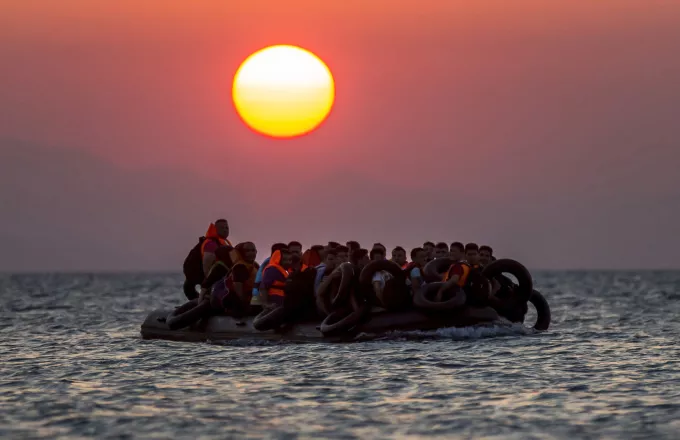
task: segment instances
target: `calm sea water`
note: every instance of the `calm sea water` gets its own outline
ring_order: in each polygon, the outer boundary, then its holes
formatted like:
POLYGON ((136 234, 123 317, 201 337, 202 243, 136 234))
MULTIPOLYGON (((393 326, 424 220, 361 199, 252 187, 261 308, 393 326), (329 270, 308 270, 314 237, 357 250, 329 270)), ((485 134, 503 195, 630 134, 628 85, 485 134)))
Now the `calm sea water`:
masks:
POLYGON ((680 438, 680 272, 536 273, 536 283, 553 307, 553 327, 541 334, 519 327, 511 329, 448 329, 425 334, 394 335, 384 340, 344 345, 316 344, 249 344, 237 341, 228 345, 195 344, 140 340, 139 327, 149 310, 181 302, 179 275, 0 275, 0 437, 5 438, 376 438, 680 438))

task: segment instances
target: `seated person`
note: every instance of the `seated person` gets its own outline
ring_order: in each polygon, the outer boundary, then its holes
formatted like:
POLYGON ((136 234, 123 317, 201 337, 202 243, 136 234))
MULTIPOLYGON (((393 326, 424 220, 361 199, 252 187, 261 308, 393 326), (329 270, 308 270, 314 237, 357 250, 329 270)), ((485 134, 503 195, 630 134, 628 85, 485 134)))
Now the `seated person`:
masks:
POLYGON ((391 261, 397 264, 400 268, 405 269, 408 263, 407 264, 406 252, 404 248, 400 246, 396 246, 392 251, 392 256, 391 261))
POLYGON ((450 247, 450 251, 449 255, 451 259, 455 262, 457 262, 465 260, 465 249, 464 245, 460 242, 453 242, 450 247))
POLYGON ((325 258, 323 262, 315 268, 317 269, 314 285, 314 292, 317 293, 319 286, 325 278, 333 272, 337 266, 337 251, 334 249, 329 249, 325 254, 325 258))
MULTIPOLYGON (((383 294, 386 283, 393 278, 392 274, 386 271, 377 271, 373 276, 372 281, 373 289, 375 294, 378 299, 382 302, 383 294)), ((374 247, 370 253, 370 261, 380 261, 385 259, 385 254, 384 247, 380 247, 383 245, 374 245, 374 247)))
MULTIPOLYGON (((255 277, 253 289, 252 296, 251 304, 258 307, 261 303, 259 296, 259 286, 262 280, 262 275, 268 264, 270 260, 271 256, 265 259, 258 269, 255 277)), ((273 255, 275 251, 288 248, 285 243, 274 243, 271 248, 271 255, 273 255)))
POLYGON ((236 296, 243 304, 246 310, 251 303, 253 287, 256 275, 258 269, 255 266, 255 259, 257 254, 257 250, 253 242, 245 242, 237 245, 232 253, 234 264, 232 268, 231 281, 231 286, 236 296))
POLYGON ((434 251, 435 245, 432 241, 428 241, 423 244, 423 248, 425 251, 427 255, 427 262, 433 261, 434 257, 434 251))
POLYGON ((490 246, 486 245, 483 245, 479 247, 479 261, 482 266, 486 266, 490 264, 493 260, 492 261, 493 255, 493 250, 490 246))
POLYGON ((437 243, 437 244, 434 249, 434 258, 440 258, 449 256, 449 247, 446 243, 442 242, 437 243))
POLYGON ((466 300, 464 304, 477 307, 487 305, 490 292, 491 292, 491 283, 485 279, 481 275, 479 263, 478 246, 474 243, 469 243, 465 246, 466 254, 466 261, 454 263, 444 277, 445 282, 439 290, 436 297, 436 301, 442 301, 444 293, 457 286, 461 288, 466 294, 466 300))
POLYGON ((338 265, 347 262, 349 262, 349 248, 343 245, 341 245, 335 248, 338 265))
POLYGON ((292 261, 292 254, 286 249, 281 249, 273 253, 267 266, 263 273, 262 280, 259 287, 260 300, 263 306, 270 308, 276 306, 283 306, 284 302, 286 281, 289 275, 288 269, 290 268, 292 261))
POLYGON ((423 248, 417 247, 412 250, 410 255, 412 262, 407 265, 405 269, 406 277, 406 283, 410 290, 412 296, 422 288, 425 283, 421 272, 427 262, 427 253, 423 248))

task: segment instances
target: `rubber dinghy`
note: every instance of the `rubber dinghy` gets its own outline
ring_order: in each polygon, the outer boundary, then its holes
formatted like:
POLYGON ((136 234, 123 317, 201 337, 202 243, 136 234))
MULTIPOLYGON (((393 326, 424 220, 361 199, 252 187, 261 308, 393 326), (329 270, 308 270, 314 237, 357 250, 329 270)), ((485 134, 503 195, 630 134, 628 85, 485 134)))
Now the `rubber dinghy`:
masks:
POLYGON ((370 320, 357 326, 351 331, 335 336, 325 336, 320 332, 320 322, 303 322, 286 325, 276 330, 258 331, 253 326, 254 317, 247 317, 241 321, 229 316, 212 316, 189 327, 179 330, 170 330, 165 321, 172 311, 159 309, 149 314, 141 327, 141 335, 143 339, 159 339, 188 342, 223 341, 242 339, 300 342, 349 342, 356 339, 357 335, 364 333, 379 336, 394 331, 431 330, 450 327, 467 327, 476 325, 511 324, 505 319, 490 320, 461 313, 446 317, 434 317, 416 311, 390 312, 386 311, 378 311, 371 314, 370 320))
MULTIPOLYGON (((303 272, 292 276, 286 286, 286 304, 282 307, 264 311, 257 316, 252 316, 239 320, 229 316, 197 315, 192 311, 209 312, 210 304, 184 310, 185 305, 173 310, 156 310, 148 315, 141 328, 141 336, 145 339, 162 339, 180 341, 220 341, 240 339, 279 340, 302 342, 344 342, 356 340, 358 335, 366 334, 378 337, 394 331, 435 330, 440 328, 501 325, 524 322, 528 303, 534 304, 537 312, 537 320, 533 328, 540 331, 547 330, 551 319, 550 308, 544 297, 534 289, 531 276, 524 266, 514 260, 502 259, 489 264, 477 277, 478 281, 468 280, 465 289, 446 287, 442 298, 437 299, 436 295, 443 283, 432 280, 416 293, 413 299, 409 296, 401 268, 389 261, 374 261, 358 271, 349 263, 343 263, 320 285, 316 297, 313 288, 314 272, 303 272), (389 271, 395 276, 387 282, 380 298, 373 294, 372 279, 375 271, 389 271), (325 320, 301 321, 298 317, 315 315, 298 311, 314 308, 315 301, 324 311, 325 320), (490 279, 498 280, 501 286, 493 302, 489 302, 490 279), (505 272, 517 278, 517 284, 505 276, 505 272), (483 296, 475 298, 476 292, 482 292, 483 296)), ((424 269, 435 279, 441 271, 437 268, 450 266, 452 262, 445 258, 424 269)))

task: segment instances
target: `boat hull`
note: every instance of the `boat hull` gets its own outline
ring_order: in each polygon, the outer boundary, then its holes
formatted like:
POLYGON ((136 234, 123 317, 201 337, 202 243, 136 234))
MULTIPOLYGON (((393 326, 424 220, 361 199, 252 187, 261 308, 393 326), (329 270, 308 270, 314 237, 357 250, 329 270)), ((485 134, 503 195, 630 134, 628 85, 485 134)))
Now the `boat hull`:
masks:
POLYGON ((241 339, 300 342, 346 342, 355 340, 357 334, 369 334, 378 336, 394 331, 432 330, 450 327, 466 327, 483 324, 493 324, 496 320, 482 314, 461 313, 450 316, 429 316, 416 311, 374 313, 369 321, 361 325, 352 332, 341 336, 326 337, 319 331, 319 322, 308 322, 296 323, 279 330, 258 331, 253 326, 254 317, 249 317, 240 322, 229 316, 213 316, 181 330, 170 330, 164 320, 172 311, 159 309, 152 312, 148 315, 141 327, 141 335, 143 339, 158 339, 189 342, 222 341, 241 339))

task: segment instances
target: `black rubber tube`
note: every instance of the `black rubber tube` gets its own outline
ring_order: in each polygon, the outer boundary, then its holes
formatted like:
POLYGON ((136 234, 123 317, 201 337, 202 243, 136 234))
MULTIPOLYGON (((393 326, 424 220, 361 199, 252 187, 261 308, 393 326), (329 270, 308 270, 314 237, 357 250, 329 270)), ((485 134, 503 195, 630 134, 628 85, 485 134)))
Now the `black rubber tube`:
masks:
POLYGON ((533 280, 528 270, 520 263, 511 259, 500 259, 491 263, 483 269, 482 273, 487 279, 491 280, 504 273, 509 273, 515 276, 518 281, 518 286, 514 291, 515 298, 519 302, 528 302, 533 290, 533 280))
POLYGON ((422 272, 424 281, 429 282, 437 282, 442 281, 444 273, 454 264, 454 260, 448 257, 442 257, 433 260, 426 264, 422 272))
POLYGON ((317 310, 325 316, 329 315, 332 311, 333 308, 331 299, 336 297, 338 293, 342 275, 341 271, 334 271, 323 279, 318 288, 316 295, 316 302, 317 310))
POLYGON ((335 311, 328 315, 321 324, 319 329, 324 336, 332 336, 342 334, 348 332, 363 322, 370 311, 370 306, 365 304, 357 310, 345 309, 335 311))
POLYGON ((342 263, 334 272, 340 273, 340 283, 336 294, 331 298, 331 306, 334 308, 348 299, 351 292, 351 287, 354 276, 354 266, 350 263, 342 263))
POLYGON ((534 306, 537 312, 537 320, 534 326, 534 329, 539 330, 548 330, 551 322, 551 312, 550 307, 547 301, 543 295, 539 292, 537 290, 533 290, 532 294, 529 300, 534 306))
POLYGON ((200 304, 196 298, 175 309, 167 318, 166 323, 170 330, 178 330, 189 326, 195 323, 205 317, 210 316, 212 309, 209 299, 204 299, 200 304))
POLYGON ((433 311, 455 310, 464 306, 466 301, 466 295, 459 286, 455 286, 455 290, 453 290, 448 294, 452 296, 447 300, 440 302, 433 301, 433 298, 445 283, 441 282, 437 282, 427 284, 417 292, 413 299, 414 306, 418 309, 433 311))
POLYGON ((359 279, 361 294, 375 304, 390 309, 399 309, 404 307, 411 300, 406 283, 406 279, 404 271, 394 262, 387 260, 371 261, 360 273, 359 279), (381 299, 376 297, 373 288, 372 281, 374 274, 380 271, 384 271, 389 273, 393 278, 385 283, 384 293, 389 293, 381 299))
POLYGON ((372 286, 372 279, 376 272, 385 271, 389 273, 397 280, 402 280, 405 284, 405 276, 403 270, 394 262, 387 260, 380 260, 376 261, 373 261, 364 267, 360 274, 359 280, 362 286, 372 286))
POLYGON ((282 306, 280 306, 270 309, 265 309, 253 319, 253 328, 259 331, 265 331, 278 328, 286 321, 287 315, 286 309, 282 306))

